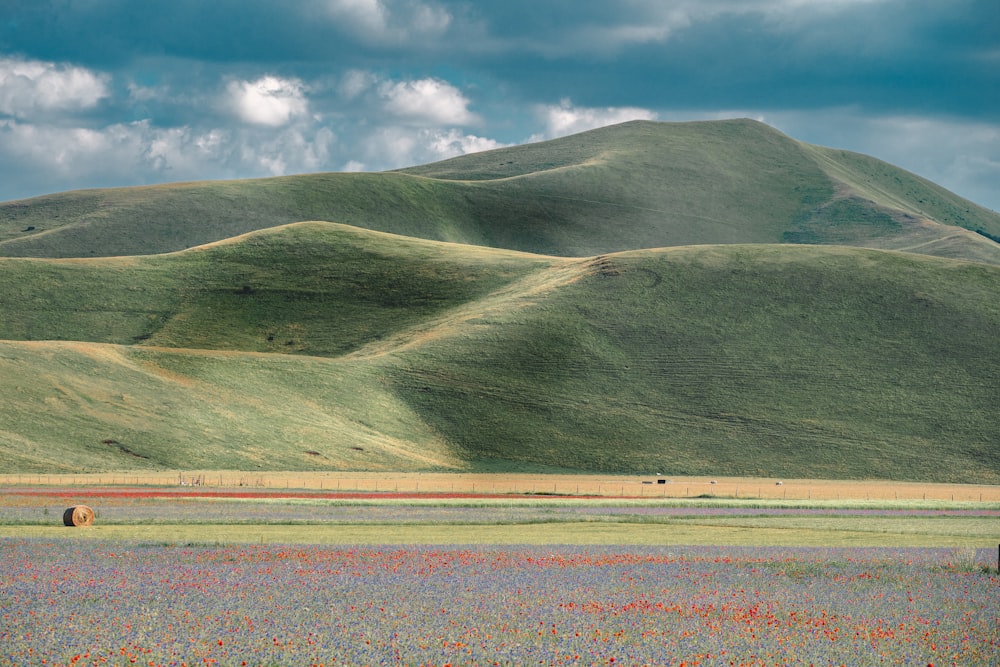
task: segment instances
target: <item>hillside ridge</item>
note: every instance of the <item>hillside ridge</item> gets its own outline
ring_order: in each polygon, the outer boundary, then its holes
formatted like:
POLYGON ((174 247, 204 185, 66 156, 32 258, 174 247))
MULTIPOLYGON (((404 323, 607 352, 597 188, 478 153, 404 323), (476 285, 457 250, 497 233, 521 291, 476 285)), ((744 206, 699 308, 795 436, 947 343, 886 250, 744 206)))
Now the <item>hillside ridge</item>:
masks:
POLYGON ((316 221, 257 232, 232 242, 165 255, 108 260, 0 259, 0 280, 18 290, 0 292, 0 424, 0 458, 11 472, 175 468, 330 470, 519 470, 539 468, 614 472, 864 478, 997 483, 1000 474, 993 409, 1000 373, 1000 307, 994 298, 1000 267, 899 252, 846 247, 775 244, 710 245, 627 251, 584 258, 547 257, 389 235, 316 221), (360 284, 381 285, 376 293, 359 290, 360 284))
POLYGON ((432 164, 379 173, 329 173, 233 181, 199 182, 63 193, 0 204, 0 256, 76 257, 154 254, 175 251, 274 226, 307 220, 336 222, 408 236, 567 257, 580 257, 639 248, 724 243, 782 243, 839 244, 885 248, 916 248, 923 253, 1000 264, 1000 217, 908 172, 860 154, 803 144, 756 120, 669 123, 634 121, 557 139, 466 155, 432 164), (977 234, 958 234, 958 227, 977 234))

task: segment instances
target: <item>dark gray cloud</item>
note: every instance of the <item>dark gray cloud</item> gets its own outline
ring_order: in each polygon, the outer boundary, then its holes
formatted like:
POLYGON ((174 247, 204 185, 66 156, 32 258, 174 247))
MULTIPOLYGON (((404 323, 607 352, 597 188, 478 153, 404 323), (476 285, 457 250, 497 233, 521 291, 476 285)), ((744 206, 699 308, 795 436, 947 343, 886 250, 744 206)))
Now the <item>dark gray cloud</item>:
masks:
POLYGON ((632 117, 676 120, 744 115, 760 118, 803 140, 859 150, 898 163, 997 210, 1000 204, 1000 15, 993 0, 622 0, 510 0, 484 3, 467 0, 142 0, 0 0, 0 200, 75 187, 347 169, 382 169, 431 160, 508 143, 550 137, 632 117))
MULTIPOLYGON (((484 58, 483 66, 533 98, 553 89, 579 100, 616 99, 619 103, 678 108, 752 107, 759 108, 818 108, 852 104, 862 105, 874 112, 922 112, 1000 119, 997 48, 1000 43, 1000 12, 984 3, 964 3, 964 12, 954 3, 889 2, 837 3, 826 11, 808 11, 809 4, 772 2, 722 3, 692 3, 688 11, 665 12, 657 24, 652 10, 615 17, 604 12, 576 17, 576 23, 541 22, 551 30, 531 36, 538 46, 535 51, 510 48, 502 57, 484 58)), ((497 38, 512 45, 525 41, 523 36, 498 34, 497 38)))

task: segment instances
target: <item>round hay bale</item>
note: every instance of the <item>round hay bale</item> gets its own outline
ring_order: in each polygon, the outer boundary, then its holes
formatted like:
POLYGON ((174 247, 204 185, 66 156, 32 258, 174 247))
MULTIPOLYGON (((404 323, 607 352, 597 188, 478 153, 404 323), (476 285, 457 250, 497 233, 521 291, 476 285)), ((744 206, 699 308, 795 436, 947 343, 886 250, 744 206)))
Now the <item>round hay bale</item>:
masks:
POLYGON ((95 514, 93 509, 84 505, 77 505, 66 509, 63 516, 64 526, 81 527, 91 526, 94 522, 95 514))

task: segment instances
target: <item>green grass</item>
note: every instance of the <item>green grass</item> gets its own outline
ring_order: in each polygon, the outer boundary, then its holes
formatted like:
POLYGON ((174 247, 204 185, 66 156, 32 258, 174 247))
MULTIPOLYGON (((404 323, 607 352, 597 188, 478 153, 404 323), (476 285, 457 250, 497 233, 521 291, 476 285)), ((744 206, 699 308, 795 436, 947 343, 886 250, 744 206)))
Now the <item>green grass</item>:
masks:
POLYGON ((0 537, 118 540, 137 541, 155 544, 223 544, 246 543, 325 544, 567 544, 806 546, 829 547, 878 546, 991 547, 996 544, 996 535, 963 534, 964 526, 947 527, 947 522, 913 522, 901 527, 893 518, 880 523, 870 522, 862 526, 829 522, 811 527, 788 525, 778 519, 767 525, 727 525, 721 521, 642 523, 600 522, 596 521, 497 525, 411 525, 399 524, 361 525, 193 525, 189 524, 155 525, 97 525, 81 529, 52 526, 0 526, 0 537))
POLYGON ((317 470, 322 469, 417 470, 465 467, 449 446, 406 405, 384 388, 378 372, 360 365, 307 357, 190 352, 96 345, 0 343, 0 392, 4 397, 0 445, 4 469, 20 471, 146 470, 207 468, 217 464, 232 470, 317 470))
POLYGON ((238 240, 171 255, 84 261, 4 260, 1 269, 7 289, 0 293, 0 309, 6 316, 0 324, 0 340, 67 340, 204 349, 222 349, 338 356, 495 290, 551 263, 547 259, 507 252, 487 253, 324 223, 301 223, 248 235, 238 240))
POLYGON ((989 236, 1000 236, 1000 216, 962 198, 934 183, 875 158, 854 152, 805 145, 819 160, 827 172, 852 189, 857 195, 888 209, 893 209, 934 220, 942 224, 983 231, 989 236))
POLYGON ((175 251, 257 230, 305 220, 324 220, 415 237, 565 256, 585 256, 633 249, 697 244, 798 242, 908 248, 912 251, 1000 264, 1000 217, 910 173, 865 156, 802 144, 761 123, 745 120, 675 123, 632 122, 550 141, 470 155, 426 166, 378 174, 316 174, 288 177, 62 193, 0 205, 0 255, 50 257, 137 255, 175 251), (956 225, 972 232, 956 237, 956 225))
POLYGON ((768 245, 690 247, 567 260, 400 238, 324 223, 308 223, 258 233, 232 242, 165 256, 108 260, 1 260, 0 279, 17 289, 3 293, 0 354, 0 447, 6 472, 172 468, 300 470, 556 469, 701 475, 900 479, 996 483, 1000 476, 994 413, 1000 358, 1000 307, 994 297, 1000 269, 986 265, 859 249, 768 245))
POLYGON ((135 469, 585 471, 1000 483, 1000 454, 995 414, 1000 383, 1000 244, 1000 217, 887 164, 860 155, 802 144, 752 120, 713 123, 629 123, 552 141, 471 155, 423 167, 379 174, 332 174, 65 193, 0 205, 0 255, 0 279, 0 471, 59 472, 135 469), (857 244, 912 252, 858 249, 857 244))
POLYGON ((1000 277, 994 268, 869 251, 771 246, 717 246, 611 256, 594 262, 591 274, 553 293, 542 305, 491 319, 482 332, 412 351, 410 363, 392 374, 404 395, 436 430, 463 447, 469 459, 555 463, 570 460, 583 469, 640 472, 667 470, 672 474, 785 476, 996 481, 999 467, 992 407, 996 397, 999 309, 991 296, 1000 277), (474 350, 480 363, 467 363, 474 350))

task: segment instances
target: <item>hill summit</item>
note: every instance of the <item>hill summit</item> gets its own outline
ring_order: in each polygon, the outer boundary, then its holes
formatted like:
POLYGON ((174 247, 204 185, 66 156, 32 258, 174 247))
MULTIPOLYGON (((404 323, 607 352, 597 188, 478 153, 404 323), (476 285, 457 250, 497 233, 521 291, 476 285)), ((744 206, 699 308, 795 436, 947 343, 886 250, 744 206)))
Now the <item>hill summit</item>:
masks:
POLYGON ((749 120, 679 123, 629 122, 550 141, 489 151, 404 170, 372 174, 335 173, 62 193, 0 205, 0 256, 71 257, 138 255, 175 251, 295 221, 322 220, 420 238, 562 256, 585 256, 643 248, 726 243, 792 243, 852 245, 1000 263, 1000 217, 908 172, 866 156, 797 142, 764 124, 749 120))

